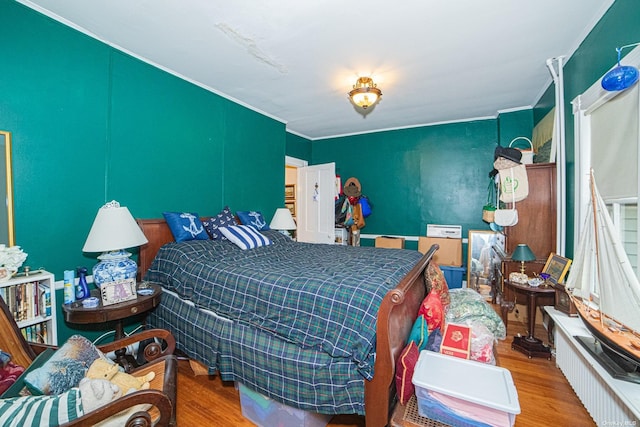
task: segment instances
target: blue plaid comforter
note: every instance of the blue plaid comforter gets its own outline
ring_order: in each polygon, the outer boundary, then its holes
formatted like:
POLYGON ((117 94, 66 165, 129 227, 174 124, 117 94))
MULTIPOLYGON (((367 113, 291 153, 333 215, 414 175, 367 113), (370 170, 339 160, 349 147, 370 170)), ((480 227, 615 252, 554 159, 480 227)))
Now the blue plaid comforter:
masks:
POLYGON ((191 301, 198 307, 210 310, 224 317, 270 333, 304 348, 327 352, 331 357, 352 359, 365 378, 371 379, 374 357, 377 312, 385 293, 396 286, 421 257, 418 251, 301 243, 295 242, 276 232, 264 232, 273 241, 272 245, 243 251, 227 240, 200 240, 168 244, 161 248, 146 276, 146 280, 153 281, 191 301))

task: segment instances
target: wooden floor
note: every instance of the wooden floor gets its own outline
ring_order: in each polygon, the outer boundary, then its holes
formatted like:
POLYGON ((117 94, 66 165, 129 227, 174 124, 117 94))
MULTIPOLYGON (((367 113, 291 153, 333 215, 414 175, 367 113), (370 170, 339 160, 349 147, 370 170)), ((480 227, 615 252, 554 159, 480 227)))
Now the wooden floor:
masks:
MULTIPOLYGON (((529 359, 521 353, 511 349, 511 340, 515 334, 526 334, 524 323, 509 321, 507 339, 499 342, 497 348, 500 366, 509 369, 517 389, 521 412, 516 418, 515 427, 557 426, 590 427, 595 425, 553 360, 539 359, 529 359)), ((177 407, 178 426, 245 426, 249 427, 255 425, 242 416, 238 392, 232 383, 224 383, 217 377, 203 375, 195 376, 187 361, 180 361, 179 365, 177 407)), ((335 416, 328 426, 335 427, 357 427, 365 425, 363 416, 335 416)), ((540 326, 536 331, 536 336, 546 341, 546 331, 540 326)))

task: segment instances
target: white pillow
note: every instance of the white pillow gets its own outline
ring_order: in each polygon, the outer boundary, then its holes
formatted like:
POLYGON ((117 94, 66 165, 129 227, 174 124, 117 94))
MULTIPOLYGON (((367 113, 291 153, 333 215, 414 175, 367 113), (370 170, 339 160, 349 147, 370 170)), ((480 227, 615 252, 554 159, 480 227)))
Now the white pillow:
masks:
POLYGON ((271 241, 265 236, 256 230, 253 226, 247 225, 235 225, 237 226, 221 227, 218 229, 224 236, 243 250, 256 248, 257 247, 270 245, 271 241))

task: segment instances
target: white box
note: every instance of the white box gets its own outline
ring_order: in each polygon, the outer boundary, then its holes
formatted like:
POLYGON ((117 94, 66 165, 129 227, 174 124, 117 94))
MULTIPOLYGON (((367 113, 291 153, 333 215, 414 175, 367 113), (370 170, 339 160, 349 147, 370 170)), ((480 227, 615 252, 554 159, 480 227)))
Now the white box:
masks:
POLYGON ((348 245, 349 234, 347 229, 345 228, 335 228, 335 244, 342 245, 348 245))
POLYGON ((500 367, 423 350, 416 365, 412 381, 416 388, 416 395, 418 402, 418 411, 420 415, 449 425, 490 425, 510 427, 515 423, 515 415, 521 413, 516 389, 509 371, 500 367))
POLYGON ((271 427, 275 426, 290 427, 325 427, 331 419, 333 415, 321 414, 307 411, 285 405, 251 390, 242 384, 239 384, 239 390, 242 415, 258 426, 261 427, 271 427))
POLYGON ((438 237, 447 238, 462 239, 462 226, 458 225, 449 225, 431 224, 427 224, 427 228, 426 237, 438 237))

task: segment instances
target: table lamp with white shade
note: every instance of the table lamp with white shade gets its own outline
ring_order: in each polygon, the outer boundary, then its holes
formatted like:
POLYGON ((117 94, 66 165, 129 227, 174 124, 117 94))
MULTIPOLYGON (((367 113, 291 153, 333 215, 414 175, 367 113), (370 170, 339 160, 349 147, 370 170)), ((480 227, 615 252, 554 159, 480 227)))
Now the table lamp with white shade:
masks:
POLYGON ((99 209, 83 248, 83 252, 103 252, 98 258, 100 262, 93 267, 93 281, 99 288, 103 283, 133 278, 135 279, 137 274, 137 263, 130 259, 131 254, 124 249, 140 246, 149 242, 127 208, 122 206, 115 200, 106 204, 99 209))
POLYGON ((275 213, 274 216, 269 225, 270 229, 278 230, 285 235, 290 236, 288 232, 290 230, 296 230, 297 226, 291 214, 291 211, 287 208, 278 208, 275 213))

